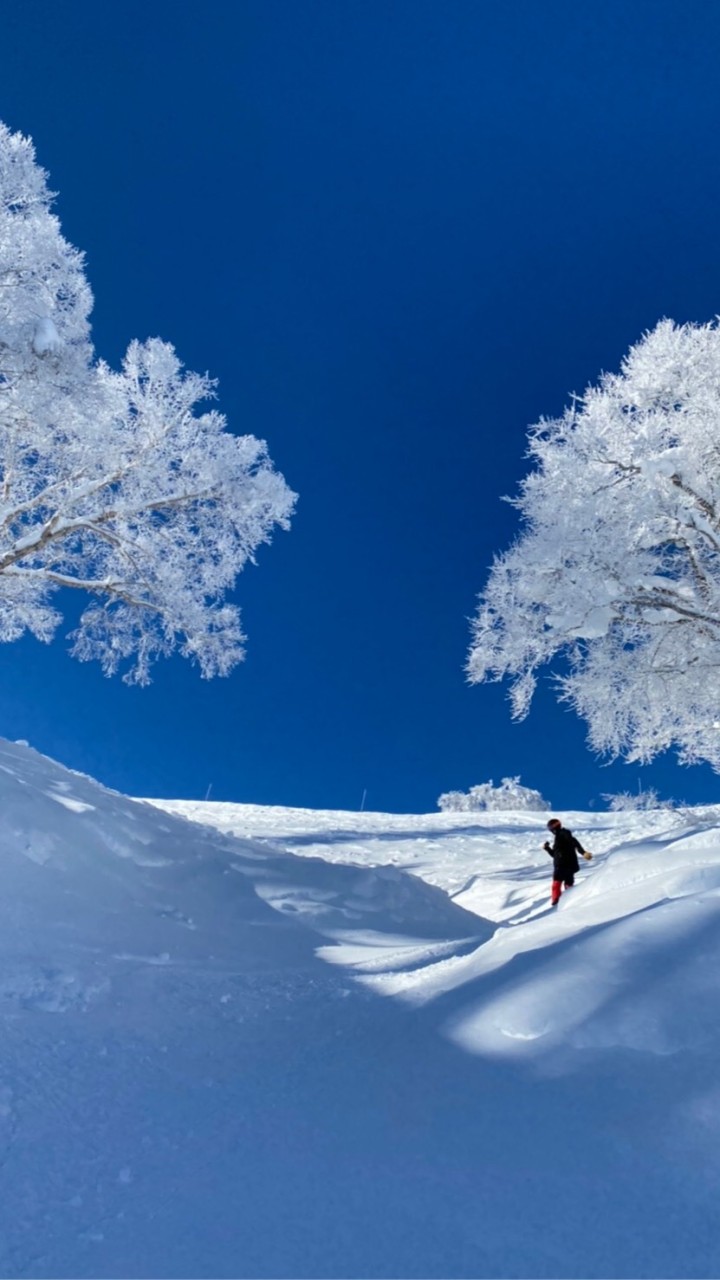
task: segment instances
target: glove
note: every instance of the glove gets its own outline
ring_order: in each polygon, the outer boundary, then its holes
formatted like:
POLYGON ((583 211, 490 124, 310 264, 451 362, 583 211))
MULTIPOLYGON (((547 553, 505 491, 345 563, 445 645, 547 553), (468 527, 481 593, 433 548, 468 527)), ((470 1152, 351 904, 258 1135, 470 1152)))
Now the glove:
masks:
POLYGON ((583 851, 583 856, 585 860, 592 860, 593 856, 591 852, 587 851, 583 851))
POLYGON ((550 854, 551 850, 549 844, 550 843, 546 841, 543 845, 543 849, 550 854))

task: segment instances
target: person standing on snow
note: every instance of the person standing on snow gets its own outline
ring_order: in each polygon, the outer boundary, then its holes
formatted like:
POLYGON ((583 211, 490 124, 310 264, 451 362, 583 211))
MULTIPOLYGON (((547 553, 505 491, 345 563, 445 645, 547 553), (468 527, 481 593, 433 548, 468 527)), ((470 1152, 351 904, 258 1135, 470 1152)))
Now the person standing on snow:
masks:
POLYGON ((585 850, 577 838, 556 818, 551 818, 546 825, 554 837, 552 848, 547 840, 543 846, 545 850, 553 859, 553 874, 551 900, 553 907, 558 904, 564 883, 566 889, 573 886, 575 873, 580 869, 577 856, 578 851, 585 859, 590 860, 592 855, 585 850))

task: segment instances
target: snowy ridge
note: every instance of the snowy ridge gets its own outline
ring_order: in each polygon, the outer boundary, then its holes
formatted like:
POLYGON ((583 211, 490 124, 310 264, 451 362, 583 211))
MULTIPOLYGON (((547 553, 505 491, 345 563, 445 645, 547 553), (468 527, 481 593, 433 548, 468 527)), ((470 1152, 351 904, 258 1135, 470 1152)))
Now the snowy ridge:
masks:
POLYGON ((548 906, 550 864, 542 849, 544 814, 377 815, 130 800, 17 744, 0 743, 0 1274, 10 1277, 230 1277, 713 1276, 720 1270, 716 1199, 720 1121, 716 1066, 720 1036, 720 836, 706 818, 659 814, 563 815, 596 855, 554 913, 548 906), (558 1191, 572 1206, 557 1231, 558 1191))
POLYGON ((205 970, 286 968, 336 928, 367 923, 384 931, 446 937, 482 934, 482 924, 435 889, 389 868, 363 869, 302 861, 283 851, 273 852, 249 840, 229 839, 102 788, 90 778, 71 773, 24 746, 0 743, 0 790, 4 843, 4 889, 0 902, 0 927, 6 976, 13 955, 51 965, 68 956, 77 969, 79 956, 93 973, 99 968, 120 982, 124 961, 201 967, 205 970), (271 926, 274 940, 269 942, 265 931, 271 926))

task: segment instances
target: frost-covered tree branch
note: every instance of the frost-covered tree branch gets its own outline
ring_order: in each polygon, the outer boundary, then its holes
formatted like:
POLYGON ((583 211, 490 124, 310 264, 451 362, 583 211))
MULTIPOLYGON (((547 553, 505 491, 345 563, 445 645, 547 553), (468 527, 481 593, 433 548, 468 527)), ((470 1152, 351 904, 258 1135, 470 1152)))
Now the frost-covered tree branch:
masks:
POLYGON ((125 680, 146 684, 153 660, 176 650, 197 661, 204 677, 228 673, 244 654, 238 608, 222 602, 242 568, 277 526, 287 528, 295 498, 269 460, 264 442, 227 432, 222 414, 202 408, 215 393, 209 378, 184 371, 171 346, 157 339, 131 343, 120 373, 95 358, 89 336, 90 295, 80 254, 63 239, 31 142, 0 125, 0 640, 15 640, 27 630, 43 640, 51 639, 61 619, 50 598, 61 588, 76 588, 92 596, 73 636, 73 653, 80 659, 99 659, 107 675, 125 667, 125 680))
POLYGON ((496 559, 478 609, 467 670, 471 681, 512 679, 511 700, 515 717, 527 714, 540 669, 560 658, 565 664, 557 675, 562 695, 588 723, 590 745, 599 751, 641 762, 674 745, 685 763, 706 760, 720 770, 720 331, 717 324, 679 326, 665 320, 630 350, 618 375, 606 375, 558 420, 541 422, 530 432, 530 455, 535 463, 516 501, 524 526, 516 544, 496 559))

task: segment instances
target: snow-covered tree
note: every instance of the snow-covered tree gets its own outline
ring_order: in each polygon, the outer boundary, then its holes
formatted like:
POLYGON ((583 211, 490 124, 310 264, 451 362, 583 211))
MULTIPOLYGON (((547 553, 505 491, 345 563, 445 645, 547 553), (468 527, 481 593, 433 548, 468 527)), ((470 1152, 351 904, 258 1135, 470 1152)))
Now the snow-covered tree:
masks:
POLYGON ((467 793, 456 791, 452 791, 442 794, 438 797, 437 804, 439 809, 444 812, 464 812, 469 811, 469 797, 467 793))
POLYGON ((521 785, 519 776, 503 778, 499 787, 495 787, 493 780, 471 787, 467 793, 455 791, 442 794, 437 801, 440 810, 446 812, 458 812, 511 810, 547 811, 550 807, 539 792, 521 785))
POLYGON ((72 637, 75 657, 100 660, 107 675, 126 665, 124 680, 147 684, 151 661, 176 649, 197 662, 204 677, 227 673, 244 655, 238 608, 222 601, 242 568, 276 525, 287 527, 295 498, 268 459, 265 443, 252 437, 231 435, 221 414, 197 408, 213 396, 214 384, 206 377, 184 371, 171 346, 157 339, 131 343, 119 373, 94 357, 88 320, 92 302, 81 255, 63 237, 31 141, 0 126, 0 641, 12 641, 27 631, 48 642, 61 618, 50 599, 62 588, 77 588, 92 597, 72 637))
POLYGON ((640 812, 673 809, 675 804, 670 800, 661 800, 657 790, 652 788, 635 793, 629 792, 602 795, 611 812, 640 812))
POLYGON ((641 762, 674 745, 685 763, 706 760, 720 770, 720 330, 717 324, 679 326, 665 320, 630 350, 618 375, 606 375, 557 420, 540 422, 530 433, 530 454, 535 464, 515 501, 525 524, 517 543, 495 561, 477 613, 468 667, 471 682, 513 677, 512 706, 516 718, 527 714, 540 668, 562 654, 568 664, 557 674, 562 695, 588 723, 591 747, 641 762))

